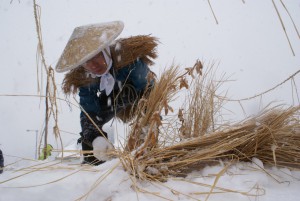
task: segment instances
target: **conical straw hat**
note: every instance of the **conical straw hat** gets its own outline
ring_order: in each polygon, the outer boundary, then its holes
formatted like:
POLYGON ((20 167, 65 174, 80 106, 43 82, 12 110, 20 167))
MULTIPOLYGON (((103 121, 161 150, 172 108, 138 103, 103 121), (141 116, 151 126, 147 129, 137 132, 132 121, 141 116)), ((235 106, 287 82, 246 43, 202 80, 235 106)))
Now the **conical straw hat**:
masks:
POLYGON ((112 43, 119 35, 122 31, 124 27, 124 22, 118 21, 82 26, 75 28, 61 56, 56 66, 56 72, 64 72, 76 68, 86 62, 112 43))

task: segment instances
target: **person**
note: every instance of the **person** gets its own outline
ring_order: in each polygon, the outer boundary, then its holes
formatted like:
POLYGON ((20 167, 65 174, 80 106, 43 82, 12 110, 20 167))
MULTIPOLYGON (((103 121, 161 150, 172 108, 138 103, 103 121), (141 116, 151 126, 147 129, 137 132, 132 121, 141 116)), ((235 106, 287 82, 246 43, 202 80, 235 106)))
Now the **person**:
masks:
POLYGON ((4 159, 3 154, 1 148, 0 150, 0 174, 4 173, 3 172, 4 166, 4 159))
POLYGON ((64 78, 62 86, 64 93, 68 95, 79 92, 79 101, 81 109, 80 117, 81 131, 80 133, 81 137, 78 141, 82 145, 83 155, 83 164, 99 165, 109 159, 108 153, 113 150, 113 146, 107 139, 107 133, 103 131, 102 126, 116 116, 125 122, 132 118, 133 110, 139 99, 150 91, 154 83, 155 75, 148 67, 153 64, 153 60, 157 57, 156 53, 157 39, 149 35, 142 35, 116 40, 124 28, 123 22, 117 21, 104 23, 88 25, 75 28, 56 66, 56 72, 64 72, 68 71, 64 78))

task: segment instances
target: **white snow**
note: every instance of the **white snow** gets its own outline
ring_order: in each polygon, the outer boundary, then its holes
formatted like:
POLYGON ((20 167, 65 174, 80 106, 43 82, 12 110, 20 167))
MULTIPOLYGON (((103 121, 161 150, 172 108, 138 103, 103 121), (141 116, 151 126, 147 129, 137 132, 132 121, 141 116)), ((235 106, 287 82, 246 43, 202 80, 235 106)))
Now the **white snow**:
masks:
MULTIPOLYGON (((166 182, 149 182, 137 180, 131 175, 124 171, 119 159, 114 159, 98 166, 79 165, 79 160, 66 160, 62 161, 50 159, 49 161, 22 161, 22 164, 17 163, 8 167, 1 177, 0 191, 1 195, 0 200, 24 200, 37 201, 42 200, 46 201, 55 200, 59 201, 70 200, 76 200, 82 197, 87 200, 153 200, 205 200, 209 195, 209 200, 226 200, 230 201, 235 200, 259 200, 263 201, 286 200, 291 201, 298 200, 299 196, 300 175, 300 171, 291 171, 285 168, 280 168, 270 167, 263 169, 257 166, 257 161, 254 163, 241 163, 233 164, 227 168, 224 174, 220 174, 225 168, 223 164, 212 166, 207 166, 201 170, 192 172, 186 177, 171 178, 166 182)), ((145 170, 151 174, 157 174, 158 170, 153 168, 148 168, 145 170)))
POLYGON ((80 158, 80 154, 81 144, 77 144, 77 140, 75 140, 75 141, 71 143, 62 150, 63 151, 57 154, 56 159, 61 159, 59 160, 63 159, 65 160, 68 159, 72 159, 76 158, 78 159, 80 158))
MULTIPOLYGON (((38 95, 36 61, 37 36, 33 12, 33 0, 0 1, 1 46, 0 75, 0 120, 1 128, 0 147, 4 154, 6 168, 0 176, 0 201, 17 200, 32 201, 49 200, 103 200, 107 201, 128 200, 228 200, 292 201, 300 199, 299 186, 300 172, 286 168, 269 167, 256 158, 247 163, 241 162, 230 165, 227 170, 227 163, 221 160, 219 165, 205 167, 188 174, 186 178, 170 178, 165 183, 140 181, 126 172, 117 158, 96 167, 80 165, 79 151, 76 142, 80 133, 79 110, 75 105, 79 97, 70 97, 68 102, 59 100, 59 122, 63 143, 65 147, 64 160, 60 160, 60 143, 50 131, 49 142, 56 148, 47 161, 34 161, 35 141, 40 141, 45 117, 44 99, 32 96, 5 96, 9 95, 38 95), (40 131, 37 140, 33 132, 25 132, 29 129, 40 131)), ((151 68, 158 76, 167 65, 178 64, 183 68, 192 66, 198 57, 206 65, 215 63, 222 74, 225 71, 232 81, 227 83, 221 90, 228 91, 228 97, 235 99, 245 98, 269 89, 284 80, 299 69, 300 41, 288 16, 279 0, 274 0, 281 15, 295 54, 293 56, 275 9, 271 1, 252 0, 243 2, 234 0, 220 1, 210 1, 218 21, 218 26, 215 22, 208 1, 190 0, 182 1, 160 0, 116 0, 106 1, 58 0, 46 1, 36 0, 41 8, 41 25, 46 63, 54 68, 74 28, 82 25, 119 20, 123 21, 125 26, 120 38, 134 35, 151 34, 161 40, 158 49, 159 56, 151 68)), ((241 102, 242 107, 236 102, 227 103, 225 117, 231 120, 236 120, 255 114, 271 102, 299 105, 294 86, 287 82, 264 96, 250 101, 241 102)), ((110 138, 118 148, 126 137, 129 127, 115 120, 105 125, 110 138)), ((299 30, 300 24, 299 1, 288 0, 284 1, 299 30)), ((55 73, 59 97, 65 98, 60 88, 64 74, 55 73)), ((294 79, 297 88, 300 82, 298 74, 294 79)), ((39 85, 43 95, 45 83, 39 85)), ((150 173, 155 174, 157 170, 147 168, 150 173)), ((276 153, 276 145, 269 148, 276 153)), ((181 108, 176 102, 173 108, 181 108)), ((116 50, 120 48, 117 43, 116 50)))

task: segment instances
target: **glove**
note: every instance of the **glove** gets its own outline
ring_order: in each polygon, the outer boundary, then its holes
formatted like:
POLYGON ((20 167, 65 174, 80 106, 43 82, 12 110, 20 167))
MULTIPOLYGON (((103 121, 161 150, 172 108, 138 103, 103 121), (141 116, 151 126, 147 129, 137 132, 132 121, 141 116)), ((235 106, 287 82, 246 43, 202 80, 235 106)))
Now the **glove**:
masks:
POLYGON ((113 150, 114 148, 112 144, 107 141, 108 140, 103 137, 97 137, 93 140, 92 144, 93 148, 93 153, 96 158, 101 161, 106 161, 110 159, 109 152, 113 150))

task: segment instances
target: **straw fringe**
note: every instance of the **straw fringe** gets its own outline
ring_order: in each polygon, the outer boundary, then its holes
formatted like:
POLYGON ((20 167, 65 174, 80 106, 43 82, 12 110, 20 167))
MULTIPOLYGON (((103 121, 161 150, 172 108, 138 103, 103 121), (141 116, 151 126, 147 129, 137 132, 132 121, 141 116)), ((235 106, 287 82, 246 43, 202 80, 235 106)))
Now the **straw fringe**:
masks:
MULTIPOLYGON (((143 60, 149 66, 154 64, 153 59, 157 58, 156 48, 158 44, 158 39, 154 37, 147 35, 137 35, 139 36, 134 36, 117 40, 114 44, 110 46, 113 62, 114 68, 117 69, 128 65, 139 59, 143 60)), ((62 89, 66 95, 74 94, 78 92, 79 87, 84 86, 90 83, 97 82, 98 80, 97 78, 86 77, 86 72, 84 68, 80 66, 80 67, 71 70, 66 74, 62 84, 62 89)))
POLYGON ((133 36, 128 38, 124 38, 117 40, 115 44, 110 47, 111 51, 112 58, 114 62, 114 67, 117 69, 121 68, 128 65, 132 63, 137 59, 140 59, 144 61, 149 66, 154 64, 153 60, 157 57, 156 46, 157 48, 158 43, 158 39, 149 35, 139 35, 137 36, 133 36))

